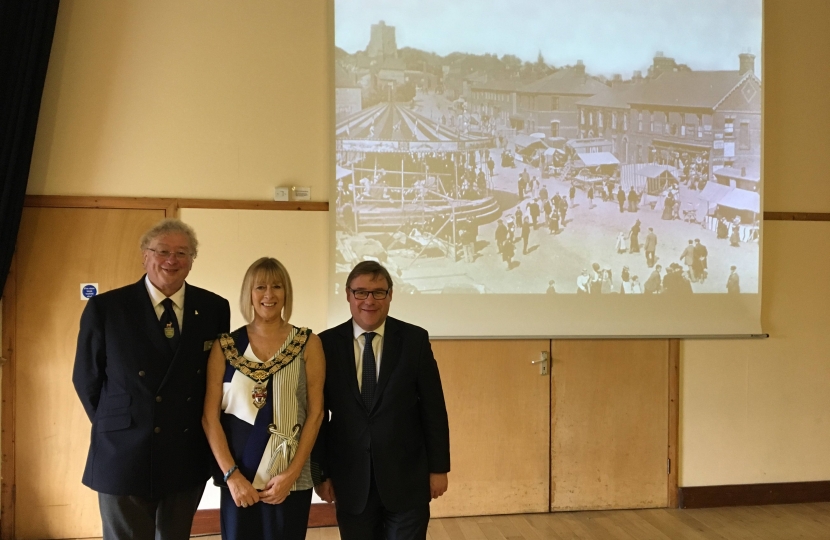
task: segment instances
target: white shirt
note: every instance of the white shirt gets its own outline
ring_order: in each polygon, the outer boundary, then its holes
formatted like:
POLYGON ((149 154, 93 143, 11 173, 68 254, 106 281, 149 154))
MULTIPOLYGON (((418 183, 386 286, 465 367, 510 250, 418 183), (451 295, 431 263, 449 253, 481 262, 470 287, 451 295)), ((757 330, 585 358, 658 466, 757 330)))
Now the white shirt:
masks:
MULTIPOLYGON (((161 302, 167 297, 151 283, 148 276, 145 276, 145 286, 149 295, 156 314, 159 321, 164 311, 164 307, 161 302)), ((173 303, 173 310, 177 318, 180 334, 183 330, 183 321, 184 313, 183 309, 184 303, 186 285, 183 285, 179 290, 169 297, 173 303)))
MULTIPOLYGON (((354 339, 353 337, 355 361, 358 385, 360 390, 362 390, 362 374, 363 370, 362 361, 365 344, 365 336, 362 334, 367 331, 363 329, 352 319, 354 339)), ((376 370, 376 381, 379 377, 383 344, 383 338, 385 331, 385 321, 376 329, 372 331, 377 334, 373 339, 372 344, 375 358, 376 370)))

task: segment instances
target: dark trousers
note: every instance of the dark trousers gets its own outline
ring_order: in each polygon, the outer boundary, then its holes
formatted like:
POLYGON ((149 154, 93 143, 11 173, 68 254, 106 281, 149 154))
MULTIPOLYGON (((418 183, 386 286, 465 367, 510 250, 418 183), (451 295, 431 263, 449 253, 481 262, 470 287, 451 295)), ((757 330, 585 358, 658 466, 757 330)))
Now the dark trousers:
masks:
POLYGON ((370 481, 369 495, 366 506, 362 513, 356 515, 345 513, 337 504, 337 518, 341 540, 425 540, 430 516, 428 501, 416 508, 397 512, 390 511, 384 507, 376 487, 374 477, 370 481))
POLYGON ((171 494, 160 498, 150 498, 134 496, 121 496, 99 493, 99 505, 103 526, 103 540, 189 540, 193 518, 203 494, 204 486, 199 486, 188 490, 171 494))
POLYGON ((236 507, 228 488, 221 488, 220 511, 221 534, 223 540, 252 540, 263 539, 286 540, 302 540, 306 538, 312 490, 292 491, 282 503, 276 505, 259 502, 247 508, 236 507))

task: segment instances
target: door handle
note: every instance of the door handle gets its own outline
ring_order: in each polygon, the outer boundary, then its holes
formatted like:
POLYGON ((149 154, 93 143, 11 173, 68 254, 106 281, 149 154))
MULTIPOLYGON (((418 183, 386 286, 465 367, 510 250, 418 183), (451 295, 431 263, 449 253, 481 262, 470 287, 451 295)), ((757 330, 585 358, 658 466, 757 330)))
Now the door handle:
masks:
POLYGON ((534 365, 539 364, 539 373, 542 377, 548 375, 548 365, 549 355, 547 351, 541 351, 539 360, 530 361, 534 365))

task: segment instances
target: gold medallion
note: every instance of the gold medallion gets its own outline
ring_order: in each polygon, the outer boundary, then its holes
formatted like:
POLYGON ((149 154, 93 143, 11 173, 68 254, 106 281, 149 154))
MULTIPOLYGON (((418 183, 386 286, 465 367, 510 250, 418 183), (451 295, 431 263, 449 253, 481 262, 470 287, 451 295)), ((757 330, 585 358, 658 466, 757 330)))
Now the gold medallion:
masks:
POLYGON ((172 326, 172 321, 165 326, 164 331, 165 337, 169 339, 174 337, 175 333, 175 331, 173 327, 172 326))
POLYGON ((251 394, 253 404, 257 409, 261 409, 265 405, 267 396, 267 382, 260 383, 256 383, 253 388, 251 394))

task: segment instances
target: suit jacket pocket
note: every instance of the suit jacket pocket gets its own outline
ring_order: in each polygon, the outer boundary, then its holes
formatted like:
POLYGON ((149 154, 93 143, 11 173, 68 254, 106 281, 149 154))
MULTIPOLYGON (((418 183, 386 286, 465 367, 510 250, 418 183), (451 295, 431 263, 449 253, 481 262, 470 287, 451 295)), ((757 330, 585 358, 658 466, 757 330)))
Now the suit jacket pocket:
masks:
POLYGON ((131 395, 125 392, 124 393, 110 394, 106 396, 106 409, 114 409, 128 407, 131 402, 131 395))
POLYGON ((103 432, 119 430, 128 428, 131 424, 131 416, 128 412, 127 414, 121 414, 99 418, 97 421, 97 431, 103 432))

